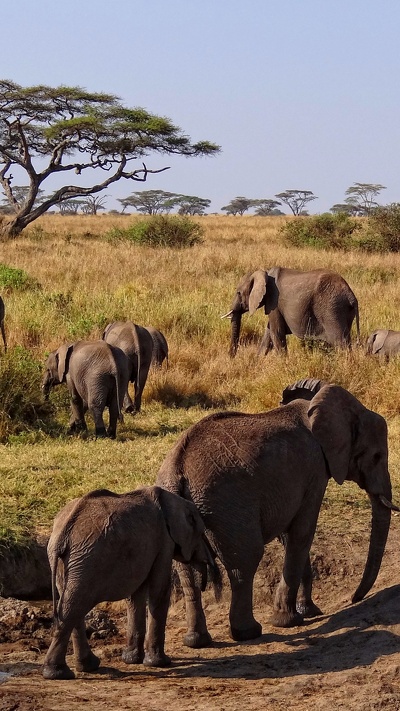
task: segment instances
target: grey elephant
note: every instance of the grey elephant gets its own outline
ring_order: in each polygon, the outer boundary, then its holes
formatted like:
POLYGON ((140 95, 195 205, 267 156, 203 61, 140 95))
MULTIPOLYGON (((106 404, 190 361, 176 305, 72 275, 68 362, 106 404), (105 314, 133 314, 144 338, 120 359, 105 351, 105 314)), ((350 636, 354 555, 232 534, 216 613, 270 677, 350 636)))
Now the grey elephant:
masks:
POLYGON ((164 651, 165 625, 169 605, 172 559, 194 563, 199 566, 205 583, 207 576, 207 565, 213 570, 215 562, 204 535, 204 524, 194 504, 156 486, 152 486, 123 494, 118 494, 105 490, 97 490, 70 502, 56 516, 48 545, 48 554, 51 570, 53 595, 54 629, 52 640, 44 661, 43 676, 47 679, 72 679, 75 675, 66 663, 65 655, 71 633, 77 670, 91 672, 96 671, 101 660, 91 651, 86 637, 85 616, 96 604, 105 601, 116 601, 126 598, 128 618, 127 643, 121 658, 128 664, 142 663, 149 666, 167 666, 170 662, 164 651), (148 605, 146 632, 146 600, 148 605))
POLYGON ((134 400, 132 401, 127 388, 125 394, 124 407, 127 412, 135 413, 140 411, 143 391, 147 380, 148 374, 152 359, 153 349, 153 340, 147 329, 130 321, 117 321, 107 325, 102 335, 103 340, 112 345, 119 347, 124 352, 128 359, 129 363, 129 381, 134 384, 134 400))
POLYGON ((248 311, 251 316, 258 308, 263 307, 268 317, 268 323, 260 345, 260 353, 267 353, 273 348, 279 351, 287 348, 286 336, 291 333, 302 339, 308 336, 322 340, 334 346, 350 346, 350 335, 352 323, 356 318, 357 336, 359 340, 359 315, 357 299, 347 282, 336 272, 320 269, 309 271, 302 271, 279 267, 275 267, 267 271, 260 269, 245 276, 237 288, 231 310, 220 318, 231 318, 231 332, 230 355, 234 357, 238 349, 242 314, 248 311))
MULTIPOLYGON (((309 401, 298 399, 271 411, 252 415, 235 412, 226 412, 209 416, 189 428, 179 439, 162 464, 156 483, 193 501, 202 515, 210 542, 227 572, 231 587, 230 624, 231 634, 234 640, 253 639, 261 634, 261 625, 254 619, 252 607, 253 580, 267 542, 284 534, 285 556, 282 576, 275 595, 272 624, 285 627, 299 624, 303 618, 296 608, 298 590, 301 582, 306 586, 304 605, 311 601, 311 581, 309 555, 322 499, 330 476, 341 485, 345 479, 354 481, 369 494, 372 508, 372 522, 368 557, 362 579, 353 597, 353 602, 362 599, 374 583, 379 570, 389 530, 391 513, 391 484, 388 469, 387 427, 384 418, 366 408, 351 394, 339 386, 327 383, 309 401)), ((189 566, 179 566, 179 574, 185 595, 188 630, 183 642, 190 647, 207 646, 211 641, 201 603, 201 596, 194 586, 193 572, 189 566)))
POLYGON ((0 295, 0 328, 4 345, 4 351, 6 352, 7 350, 7 346, 5 330, 4 324, 5 312, 5 306, 4 301, 0 295))
POLYGON ((85 411, 89 410, 94 420, 96 437, 108 436, 112 438, 116 437, 117 422, 121 417, 121 409, 129 378, 129 365, 127 357, 122 350, 100 341, 80 341, 63 345, 48 355, 46 362, 42 388, 47 399, 51 388, 62 383, 66 382, 71 398, 71 415, 68 433, 88 430, 85 420, 85 411), (106 430, 103 418, 103 412, 107 406, 109 410, 109 425, 106 430))
POLYGON ((152 338, 153 342, 153 347, 152 364, 157 367, 161 367, 165 359, 168 368, 168 362, 169 350, 167 341, 163 333, 157 329, 151 326, 146 326, 147 331, 149 332, 152 338))
POLYGON ((378 329, 370 335, 367 341, 367 353, 382 356, 383 356, 387 359, 392 356, 400 354, 400 331, 390 330, 392 329, 378 329))

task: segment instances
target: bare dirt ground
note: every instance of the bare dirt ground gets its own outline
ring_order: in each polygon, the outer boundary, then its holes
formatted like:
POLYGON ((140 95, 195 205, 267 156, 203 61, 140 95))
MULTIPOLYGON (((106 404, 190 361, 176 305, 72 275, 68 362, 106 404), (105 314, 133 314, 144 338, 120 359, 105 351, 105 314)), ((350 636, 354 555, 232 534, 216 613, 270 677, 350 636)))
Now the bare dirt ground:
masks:
POLYGON ((45 681, 41 675, 41 667, 50 637, 50 603, 37 604, 5 599, 0 601, 0 711, 69 711, 83 708, 87 711, 110 711, 141 708, 147 711, 229 711, 235 709, 254 711, 264 707, 271 711, 286 709, 293 711, 344 709, 369 711, 386 709, 400 711, 400 580, 397 518, 392 526, 382 567, 376 583, 368 597, 358 605, 350 606, 349 601, 360 579, 366 554, 366 536, 329 535, 329 539, 319 532, 313 547, 313 565, 315 572, 314 598, 324 611, 323 616, 291 629, 274 629, 268 624, 273 590, 277 581, 282 554, 278 543, 270 544, 256 579, 255 594, 255 612, 263 627, 263 637, 248 643, 237 643, 230 640, 227 619, 229 594, 226 588, 222 603, 216 604, 210 591, 205 594, 207 620, 215 645, 207 649, 193 650, 183 647, 181 641, 185 629, 183 601, 177 598, 172 604, 167 627, 166 650, 173 658, 169 669, 150 669, 140 666, 128 666, 120 660, 125 622, 122 604, 97 609, 89 622, 94 631, 91 640, 92 647, 103 661, 97 674, 80 674, 72 681, 45 681))

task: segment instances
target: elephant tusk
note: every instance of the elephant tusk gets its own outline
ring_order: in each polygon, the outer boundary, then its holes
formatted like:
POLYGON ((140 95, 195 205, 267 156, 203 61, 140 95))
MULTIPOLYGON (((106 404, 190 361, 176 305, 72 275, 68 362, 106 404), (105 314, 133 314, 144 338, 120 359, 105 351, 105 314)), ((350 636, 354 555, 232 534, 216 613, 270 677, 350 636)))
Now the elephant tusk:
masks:
POLYGON ((399 507, 395 505, 387 499, 383 495, 379 495, 379 501, 386 507, 394 511, 400 511, 400 509, 399 507))
POLYGON ((220 317, 222 319, 226 318, 230 318, 231 319, 233 314, 233 310, 230 310, 229 312, 225 314, 220 317))

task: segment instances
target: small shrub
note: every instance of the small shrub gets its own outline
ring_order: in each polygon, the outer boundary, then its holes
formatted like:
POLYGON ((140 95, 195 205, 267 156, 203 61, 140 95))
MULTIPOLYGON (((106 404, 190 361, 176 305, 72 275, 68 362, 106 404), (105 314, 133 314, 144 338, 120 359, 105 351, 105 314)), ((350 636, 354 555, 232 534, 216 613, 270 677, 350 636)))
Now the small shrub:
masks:
POLYGON ((154 247, 169 247, 178 248, 191 247, 202 242, 203 228, 197 223, 186 217, 174 216, 156 215, 143 220, 138 221, 126 228, 115 228, 105 235, 107 240, 112 241, 128 240, 138 244, 148 245, 154 247))
POLYGON ((360 228, 360 224, 356 220, 352 219, 345 213, 339 213, 334 215, 329 213, 308 217, 299 217, 283 225, 280 231, 283 235, 286 241, 293 246, 300 247, 306 246, 325 249, 348 249, 354 246, 353 237, 354 232, 360 228))
POLYGON ((35 360, 28 350, 18 346, 3 356, 0 363, 0 441, 5 441, 9 435, 18 433, 25 430, 41 427, 43 418, 50 414, 50 405, 44 401, 41 391, 41 383, 43 371, 43 364, 35 360))
POLYGON ((393 203, 387 206, 381 206, 374 209, 369 216, 365 228, 362 232, 358 241, 359 248, 368 252, 400 252, 400 203, 393 203))
POLYGON ((40 288, 39 282, 21 269, 14 268, 0 262, 0 291, 3 293, 9 293, 13 291, 25 291, 31 289, 36 289, 40 288))

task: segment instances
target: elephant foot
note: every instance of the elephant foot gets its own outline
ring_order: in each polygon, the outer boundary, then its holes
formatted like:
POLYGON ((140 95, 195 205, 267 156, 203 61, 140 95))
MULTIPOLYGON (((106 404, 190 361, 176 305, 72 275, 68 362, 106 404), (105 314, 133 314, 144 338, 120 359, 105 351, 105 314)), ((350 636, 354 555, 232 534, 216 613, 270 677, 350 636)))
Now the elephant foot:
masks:
POLYGON ((107 435, 106 429, 104 428, 96 428, 95 433, 96 440, 98 438, 105 438, 107 435))
POLYGON ((116 430, 112 430, 108 428, 106 433, 108 438, 115 440, 116 438, 116 430))
POLYGON ((123 650, 121 657, 123 661, 127 664, 142 664, 144 660, 144 650, 139 651, 138 649, 129 649, 127 648, 123 650))
POLYGON ((305 601, 297 601, 296 606, 297 612, 304 618, 310 618, 320 616, 324 614, 319 607, 311 600, 307 602, 305 601))
POLYGON ((129 414, 135 415, 139 412, 133 404, 131 404, 126 407, 125 408, 125 412, 129 414))
POLYGON ((168 667, 171 663, 171 658, 163 653, 156 653, 146 652, 143 661, 143 665, 151 667, 168 667))
POLYGON ((262 625, 255 621, 253 625, 247 628, 243 629, 239 629, 231 626, 231 635, 233 640, 238 641, 243 641, 247 640, 254 639, 261 636, 262 632, 262 625))
POLYGON ((281 611, 274 611, 270 619, 270 622, 273 626, 286 628, 287 627, 292 627, 301 625, 303 622, 303 616, 297 612, 281 611))
POLYGON ((76 667, 77 671, 86 672, 92 672, 97 671, 100 665, 100 660, 94 653, 90 652, 86 657, 82 659, 78 659, 76 662, 76 667))
POLYGON ((43 677, 48 680, 70 680, 75 678, 74 672, 65 664, 44 664, 42 671, 43 677))
POLYGON ((211 646, 213 643, 211 635, 207 632, 200 633, 198 632, 188 632, 183 639, 183 644, 188 647, 197 649, 211 646))
POLYGON ((87 428, 86 423, 78 421, 70 424, 66 432, 67 435, 70 435, 83 432, 87 432, 87 428))

